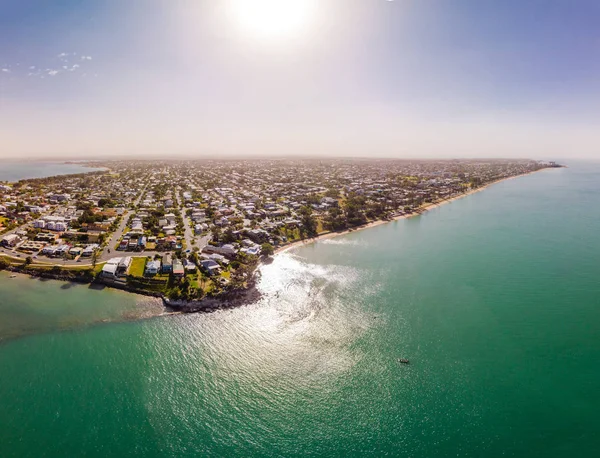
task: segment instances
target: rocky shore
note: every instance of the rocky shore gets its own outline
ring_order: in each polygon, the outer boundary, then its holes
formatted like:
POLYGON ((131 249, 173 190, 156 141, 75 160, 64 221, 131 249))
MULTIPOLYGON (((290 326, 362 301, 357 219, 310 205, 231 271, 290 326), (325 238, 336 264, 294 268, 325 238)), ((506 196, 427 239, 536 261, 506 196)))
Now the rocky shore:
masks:
POLYGON ((246 288, 233 290, 215 297, 206 297, 200 300, 195 301, 177 300, 172 300, 162 296, 163 302, 167 308, 184 313, 210 313, 219 310, 235 308, 257 302, 263 297, 256 285, 256 273, 246 288))

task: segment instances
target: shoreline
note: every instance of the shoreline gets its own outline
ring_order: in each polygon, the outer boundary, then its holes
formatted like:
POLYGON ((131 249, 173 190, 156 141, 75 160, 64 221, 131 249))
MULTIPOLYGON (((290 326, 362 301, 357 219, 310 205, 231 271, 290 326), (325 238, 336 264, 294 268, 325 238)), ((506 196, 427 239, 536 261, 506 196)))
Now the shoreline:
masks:
POLYGON ((77 175, 102 172, 111 173, 111 169, 107 167, 90 165, 82 163, 63 161, 56 161, 58 162, 51 161, 47 162, 38 160, 29 161, 25 162, 17 159, 13 164, 29 163, 36 164, 50 164, 62 166, 77 166, 84 169, 78 172, 71 171, 67 173, 62 173, 51 175, 32 177, 27 177, 15 179, 0 179, 0 183, 6 183, 9 185, 13 186, 22 181, 44 180, 77 175), (84 170, 86 169, 92 169, 90 170, 84 170))
MULTIPOLYGON (((254 269, 248 287, 242 290, 236 290, 223 297, 208 297, 195 301, 171 300, 161 294, 146 292, 125 286, 119 286, 106 282, 98 282, 94 279, 66 277, 65 275, 57 275, 50 272, 33 272, 22 271, 27 269, 25 265, 12 266, 6 270, 11 272, 32 277, 85 284, 99 284, 109 288, 140 296, 151 296, 161 299, 165 308, 164 312, 155 316, 160 316, 184 313, 209 313, 219 310, 235 308, 254 303, 263 296, 257 287, 257 278, 260 274, 260 268, 266 261, 261 259, 254 269)), ((301 246, 363 230, 404 219, 419 216, 433 209, 484 190, 493 185, 504 181, 537 173, 547 169, 543 168, 528 173, 495 180, 477 188, 441 201, 422 206, 413 213, 400 215, 384 220, 376 220, 360 226, 337 232, 326 232, 312 238, 293 242, 275 249, 273 257, 277 255, 301 246)))
POLYGON ((546 170, 548 168, 543 168, 538 170, 493 181, 477 188, 441 201, 420 207, 414 213, 399 215, 386 220, 376 220, 363 225, 337 232, 331 231, 323 233, 311 238, 296 241, 286 245, 276 248, 274 252, 274 256, 301 246, 309 245, 324 240, 330 239, 351 233, 364 230, 405 219, 420 216, 429 211, 455 201, 482 191, 493 185, 509 180, 527 176, 546 170))

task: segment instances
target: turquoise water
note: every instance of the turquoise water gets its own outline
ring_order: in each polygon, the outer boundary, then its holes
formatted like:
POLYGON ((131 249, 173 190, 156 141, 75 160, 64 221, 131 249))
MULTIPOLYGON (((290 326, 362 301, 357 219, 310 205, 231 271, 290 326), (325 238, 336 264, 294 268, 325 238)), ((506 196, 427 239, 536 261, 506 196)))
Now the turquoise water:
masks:
POLYGON ((157 299, 128 294, 98 286, 93 286, 33 278, 23 275, 19 275, 13 278, 8 272, 0 272, 0 344, 12 339, 36 334, 77 329, 93 325, 152 317, 166 312, 161 301, 157 299))
MULTIPOLYGON (((576 166, 506 181, 418 217, 324 241, 277 256, 275 263, 264 267, 260 285, 266 297, 255 305, 208 315, 171 316, 135 322, 80 327, 8 340, 0 348, 0 457, 15 456, 252 456, 567 457, 595 457, 600 455, 599 421, 600 337, 600 183, 598 166, 576 166), (396 363, 403 356, 411 359, 409 367, 396 363)), ((0 297, 0 309, 26 291, 8 285, 0 297)), ((48 290, 46 301, 53 304, 70 291, 48 290)))
POLYGON ((40 178, 61 175, 77 174, 103 170, 105 169, 87 167, 77 164, 69 164, 57 162, 25 162, 3 161, 0 165, 0 181, 4 181, 15 182, 22 179, 40 178))

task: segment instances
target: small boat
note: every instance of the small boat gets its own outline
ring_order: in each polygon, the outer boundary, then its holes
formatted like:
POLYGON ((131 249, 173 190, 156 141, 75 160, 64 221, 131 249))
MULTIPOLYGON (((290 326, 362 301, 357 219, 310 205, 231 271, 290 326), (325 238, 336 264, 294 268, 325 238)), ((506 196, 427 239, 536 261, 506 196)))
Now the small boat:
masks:
POLYGON ((12 275, 11 274, 9 278, 15 278, 18 276, 15 274, 12 275))
POLYGON ((399 358, 398 361, 399 363, 404 364, 410 364, 410 361, 407 359, 403 358, 399 358))

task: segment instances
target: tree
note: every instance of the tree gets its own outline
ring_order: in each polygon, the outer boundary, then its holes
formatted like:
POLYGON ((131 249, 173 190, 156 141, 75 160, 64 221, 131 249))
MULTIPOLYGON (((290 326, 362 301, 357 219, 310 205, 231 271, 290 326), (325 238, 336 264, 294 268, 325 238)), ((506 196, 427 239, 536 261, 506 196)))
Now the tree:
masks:
POLYGON ((230 227, 225 230, 225 231, 222 236, 220 241, 224 243, 231 243, 235 241, 236 239, 233 233, 233 231, 230 227))
POLYGON ((264 256, 268 257, 273 255, 274 251, 274 250, 273 246, 269 243, 263 243, 261 246, 261 251, 264 256))
POLYGON ((325 196, 333 198, 338 199, 340 195, 339 190, 338 190, 334 188, 330 188, 325 192, 325 196))
POLYGON ((335 231, 339 231, 343 230, 347 228, 347 223, 346 218, 341 209, 337 207, 331 207, 328 211, 324 221, 324 225, 328 230, 335 231))
POLYGON ((33 260, 31 256, 27 256, 25 260, 25 265, 29 265, 33 263, 33 260))
POLYGON ((317 235, 317 222, 313 214, 312 208, 308 206, 303 206, 300 210, 301 219, 302 227, 302 232, 306 233, 309 237, 313 237, 317 235))

